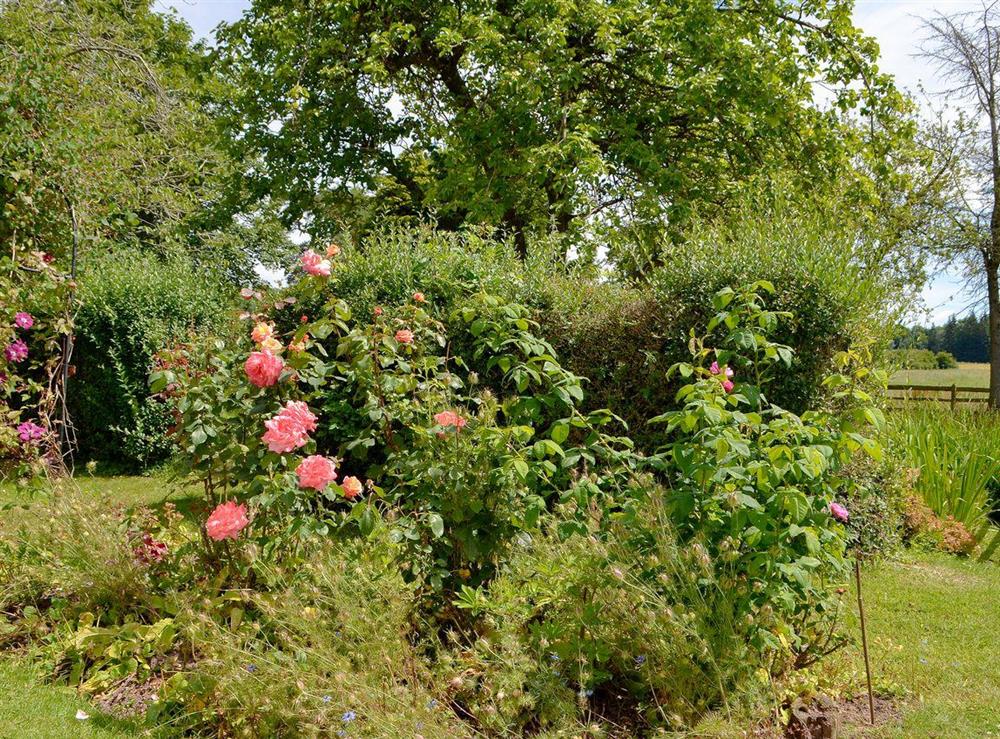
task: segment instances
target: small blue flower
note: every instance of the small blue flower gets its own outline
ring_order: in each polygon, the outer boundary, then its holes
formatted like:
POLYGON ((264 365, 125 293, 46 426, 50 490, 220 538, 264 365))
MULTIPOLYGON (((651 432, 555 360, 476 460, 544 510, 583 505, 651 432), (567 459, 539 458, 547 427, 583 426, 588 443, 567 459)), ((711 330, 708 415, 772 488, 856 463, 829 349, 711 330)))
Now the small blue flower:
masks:
POLYGON ((924 657, 920 657, 919 660, 921 664, 928 664, 928 660, 924 657))
POLYGON ((252 673, 256 672, 257 668, 256 665, 252 664, 247 664, 246 667, 247 672, 252 673))
POLYGON ((347 736, 347 732, 345 730, 341 729, 336 731, 336 735, 339 737, 345 737, 347 736))
POLYGON ((427 706, 430 709, 435 709, 439 704, 437 700, 432 698, 428 701, 427 706))
POLYGON ((559 661, 559 656, 555 653, 554 652, 549 654, 549 657, 550 661, 557 662, 559 661))
POLYGON ((322 698, 323 703, 330 703, 331 701, 331 696, 325 694, 322 698))
POLYGON ((356 719, 356 713, 352 710, 347 710, 342 716, 342 723, 350 723, 356 719))
POLYGON ((639 655, 634 658, 635 665, 639 667, 645 664, 646 660, 646 655, 639 655))

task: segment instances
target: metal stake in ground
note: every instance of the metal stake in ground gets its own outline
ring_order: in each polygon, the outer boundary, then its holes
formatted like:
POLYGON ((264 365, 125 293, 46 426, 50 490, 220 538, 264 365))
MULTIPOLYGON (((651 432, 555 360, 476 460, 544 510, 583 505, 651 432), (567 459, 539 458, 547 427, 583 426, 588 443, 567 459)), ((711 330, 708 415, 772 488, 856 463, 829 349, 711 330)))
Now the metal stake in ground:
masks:
POLYGON ((865 613, 862 594, 860 558, 856 555, 854 565, 856 587, 862 637, 863 650, 866 673, 870 721, 873 726, 875 723, 874 703, 871 672, 866 625, 865 613))

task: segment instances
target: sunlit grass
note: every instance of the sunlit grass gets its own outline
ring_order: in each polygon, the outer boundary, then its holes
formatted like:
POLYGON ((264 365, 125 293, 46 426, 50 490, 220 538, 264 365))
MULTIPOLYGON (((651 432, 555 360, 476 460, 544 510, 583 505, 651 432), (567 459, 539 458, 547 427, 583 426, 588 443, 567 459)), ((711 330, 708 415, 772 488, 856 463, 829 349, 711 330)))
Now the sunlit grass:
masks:
POLYGON ((985 363, 960 363, 959 368, 949 369, 921 370, 901 370, 892 375, 890 382, 896 384, 931 385, 947 386, 956 385, 962 387, 989 387, 989 365, 985 363))

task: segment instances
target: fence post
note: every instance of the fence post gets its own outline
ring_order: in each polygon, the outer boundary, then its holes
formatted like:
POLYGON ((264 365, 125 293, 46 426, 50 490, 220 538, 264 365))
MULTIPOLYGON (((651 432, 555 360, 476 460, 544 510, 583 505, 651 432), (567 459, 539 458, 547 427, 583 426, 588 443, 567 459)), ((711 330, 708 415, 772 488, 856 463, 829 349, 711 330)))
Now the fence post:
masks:
POLYGON ((956 408, 957 398, 957 385, 953 384, 951 387, 950 407, 953 412, 956 408))

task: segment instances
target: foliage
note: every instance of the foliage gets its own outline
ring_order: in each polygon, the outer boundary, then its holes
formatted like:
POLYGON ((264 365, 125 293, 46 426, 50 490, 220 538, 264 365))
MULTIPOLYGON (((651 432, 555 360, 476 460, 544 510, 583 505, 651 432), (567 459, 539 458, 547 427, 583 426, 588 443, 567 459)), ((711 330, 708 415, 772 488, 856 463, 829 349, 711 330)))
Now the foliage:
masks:
POLYGON ((875 66, 876 46, 851 23, 849 3, 734 6, 703 2, 678 7, 635 0, 612 7, 600 2, 541 5, 525 2, 478 8, 440 1, 424 7, 388 0, 362 8, 342 0, 317 8, 299 0, 260 0, 222 33, 221 56, 237 95, 229 115, 242 158, 262 163, 247 175, 252 193, 287 204, 285 219, 290 224, 308 216, 321 237, 361 220, 377 223, 383 215, 436 216, 442 226, 488 225, 513 236, 523 256, 529 236, 553 231, 565 237, 628 230, 614 245, 653 245, 667 223, 679 227, 699 206, 715 210, 739 190, 760 188, 753 176, 785 171, 813 189, 846 179, 856 201, 864 201, 893 168, 883 160, 892 143, 909 135, 905 101, 875 66), (832 104, 824 111, 813 102, 816 79, 832 92, 832 104), (849 119, 857 112, 869 122, 857 128, 849 119))
POLYGON ((775 290, 762 281, 737 291, 725 289, 716 294, 706 337, 690 336, 692 362, 675 365, 672 370, 691 380, 677 393, 680 407, 650 421, 667 425, 668 443, 653 460, 670 484, 669 509, 683 545, 703 547, 707 561, 721 560, 732 568, 736 618, 753 617, 757 625, 749 637, 755 649, 788 647, 799 665, 808 664, 836 645, 833 628, 839 606, 831 587, 844 580, 846 532, 833 519, 835 498, 844 484, 837 474, 860 450, 878 460, 882 451, 875 441, 862 435, 868 426, 880 426, 882 418, 861 386, 868 372, 859 354, 845 352, 836 359, 843 371, 824 380, 839 411, 807 411, 800 417, 769 403, 765 394, 776 367, 792 363, 791 349, 769 340, 779 321, 789 315, 766 309, 759 293, 775 290))
POLYGON ((907 328, 900 328, 893 341, 895 347, 901 349, 928 349, 937 354, 952 354, 955 360, 963 362, 988 362, 989 334, 987 313, 977 316, 974 312, 960 318, 953 314, 944 324, 927 327, 915 326, 907 328))
POLYGON ((11 479, 22 482, 45 477, 48 465, 61 469, 61 451, 58 436, 63 421, 58 404, 63 378, 63 342, 72 329, 72 283, 51 264, 51 259, 43 252, 26 252, 15 244, 10 252, 0 257, 0 388, 0 481, 11 479))
POLYGON ((84 263, 77 322, 78 344, 75 353, 76 372, 69 396, 78 431, 82 457, 110 462, 125 469, 141 469, 164 460, 173 449, 165 434, 172 421, 169 405, 149 396, 148 380, 157 352, 196 333, 211 335, 225 330, 236 305, 229 286, 194 266, 183 253, 175 253, 163 258, 129 249, 118 249, 84 263))
POLYGON ((892 429, 910 467, 920 470, 913 487, 934 513, 941 517, 951 516, 971 532, 977 533, 986 522, 989 514, 1000 506, 993 491, 1000 474, 1000 458, 996 453, 1000 432, 991 414, 973 411, 917 406, 908 408, 894 415, 892 429))
POLYGON ((909 349, 891 349, 887 354, 887 358, 893 367, 910 370, 925 370, 946 369, 958 367, 953 357, 945 352, 941 352, 942 357, 927 349, 907 348, 909 349))
POLYGON ((51 253, 68 265, 70 252, 77 247, 82 254, 98 254, 112 245, 161 251, 171 245, 183 247, 200 266, 235 278, 250 279, 255 260, 275 261, 287 239, 272 226, 266 207, 237 219, 227 201, 227 182, 236 163, 223 152, 222 139, 209 111, 214 98, 224 93, 202 47, 192 45, 191 30, 174 16, 156 13, 151 2, 13 0, 0 7, 0 45, 6 62, 0 76, 0 241, 51 253))

